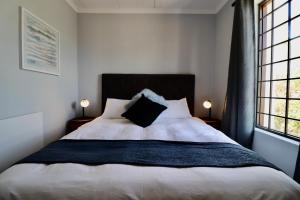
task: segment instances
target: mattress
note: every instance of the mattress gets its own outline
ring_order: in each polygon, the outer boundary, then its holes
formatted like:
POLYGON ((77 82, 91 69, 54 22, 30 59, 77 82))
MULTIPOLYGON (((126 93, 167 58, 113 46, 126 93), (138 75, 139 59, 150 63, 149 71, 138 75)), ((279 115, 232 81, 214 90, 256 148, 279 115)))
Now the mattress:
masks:
MULTIPOLYGON (((17 164, 0 174, 0 199, 41 199, 45 200, 60 199, 68 199, 72 200, 87 199, 205 199, 272 199, 287 200, 300 199, 300 186, 283 172, 267 167, 249 167, 233 168, 201 167, 183 168, 151 167, 116 164, 109 164, 94 166, 90 166, 79 164, 68 163, 51 165, 37 164, 17 164)), ((124 119, 104 119, 100 117, 62 138, 63 139, 74 139, 85 140, 89 139, 110 140, 158 140, 179 141, 236 143, 221 132, 207 125, 198 118, 172 119, 159 120, 152 125, 144 129, 135 125, 124 119)))

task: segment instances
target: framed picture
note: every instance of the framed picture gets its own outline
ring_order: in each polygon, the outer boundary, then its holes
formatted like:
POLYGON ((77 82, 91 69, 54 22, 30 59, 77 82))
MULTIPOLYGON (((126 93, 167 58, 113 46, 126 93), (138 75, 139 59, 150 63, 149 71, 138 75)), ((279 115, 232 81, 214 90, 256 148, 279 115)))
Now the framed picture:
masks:
POLYGON ((30 70, 45 73, 56 75, 60 75, 60 46, 59 32, 54 28, 49 25, 44 21, 37 17, 27 10, 21 7, 21 27, 22 31, 21 35, 22 47, 22 69, 30 70))

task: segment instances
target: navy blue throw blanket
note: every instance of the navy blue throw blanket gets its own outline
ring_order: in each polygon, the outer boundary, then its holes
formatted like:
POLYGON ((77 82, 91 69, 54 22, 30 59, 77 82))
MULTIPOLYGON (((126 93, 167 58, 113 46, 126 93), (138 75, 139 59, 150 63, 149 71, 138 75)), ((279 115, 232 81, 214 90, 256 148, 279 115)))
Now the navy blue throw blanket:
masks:
POLYGON ((226 143, 208 143, 186 142, 165 141, 153 140, 68 140, 59 140, 47 146, 40 151, 20 161, 19 163, 41 163, 45 164, 66 163, 76 163, 88 165, 117 164, 126 164, 144 166, 157 166, 183 168, 184 167, 235 167, 258 166, 263 166, 278 169, 273 165, 267 162, 256 153, 250 150, 238 145, 226 143))

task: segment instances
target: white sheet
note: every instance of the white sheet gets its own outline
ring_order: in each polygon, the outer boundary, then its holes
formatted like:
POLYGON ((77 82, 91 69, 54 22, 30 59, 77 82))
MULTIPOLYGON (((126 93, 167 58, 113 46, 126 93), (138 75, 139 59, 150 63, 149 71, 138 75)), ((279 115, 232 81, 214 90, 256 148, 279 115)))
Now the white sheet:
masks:
POLYGON ((80 127, 80 128, 66 136, 62 139, 88 139, 111 140, 159 140, 182 141, 207 142, 219 142, 236 143, 222 133, 223 132, 218 131, 210 126, 206 125, 203 121, 198 118, 174 119, 160 119, 159 121, 155 121, 151 126, 144 128, 135 125, 126 119, 104 119, 100 117, 91 122, 80 127))
MULTIPOLYGON (((149 199, 226 199, 230 200, 239 199, 270 199, 287 200, 300 199, 300 186, 282 172, 270 168, 262 167, 227 168, 214 168, 200 167, 179 169, 163 167, 144 167, 125 165, 113 165, 89 166, 77 164, 56 164, 47 166, 42 164, 20 164, 12 167, 0 175, 0 199, 41 199, 45 200, 60 199, 149 199)), ((99 118, 84 126, 63 138, 68 139, 151 139, 206 142, 213 141, 234 143, 231 139, 195 118, 177 120, 173 119, 156 122, 151 126, 145 129, 136 126, 124 119, 110 120, 99 118)))

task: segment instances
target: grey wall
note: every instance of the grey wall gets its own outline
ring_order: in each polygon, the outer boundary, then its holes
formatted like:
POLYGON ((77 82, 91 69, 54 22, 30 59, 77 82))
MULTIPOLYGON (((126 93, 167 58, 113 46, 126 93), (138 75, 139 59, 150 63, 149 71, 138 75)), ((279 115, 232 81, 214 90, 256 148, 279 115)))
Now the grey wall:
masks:
POLYGON ((217 118, 221 118, 226 92, 227 86, 228 71, 229 63, 230 52, 231 40, 233 21, 234 9, 231 5, 232 1, 228 1, 226 5, 219 12, 216 17, 216 52, 215 57, 216 61, 213 73, 214 75, 213 80, 214 78, 213 87, 213 101, 215 104, 214 114, 217 118))
POLYGON ((91 101, 91 105, 88 109, 87 113, 91 115, 100 115, 100 100, 101 90, 99 80, 99 76, 103 73, 191 73, 196 74, 196 115, 203 111, 201 104, 203 99, 212 95, 213 70, 215 62, 215 33, 216 29, 215 20, 215 15, 166 15, 104 14, 80 14, 78 17, 78 38, 79 92, 79 98, 87 98, 91 101))
POLYGON ((42 112, 44 117, 44 135, 46 144, 64 134, 65 124, 68 119, 74 116, 75 113, 71 106, 72 102, 78 101, 78 81, 77 58, 77 15, 64 0, 0 0, 0 81, 0 119, 4 119, 31 113, 42 112), (60 31, 61 65, 61 75, 57 76, 29 71, 20 69, 19 52, 20 43, 19 42, 19 6, 22 6, 29 10, 37 16, 43 19, 48 23, 60 31))
POLYGON ((268 161, 274 164, 285 172, 291 177, 293 177, 295 171, 298 153, 299 146, 299 142, 273 134, 263 130, 257 129, 255 131, 253 145, 253 150, 257 152, 262 156, 268 161))

